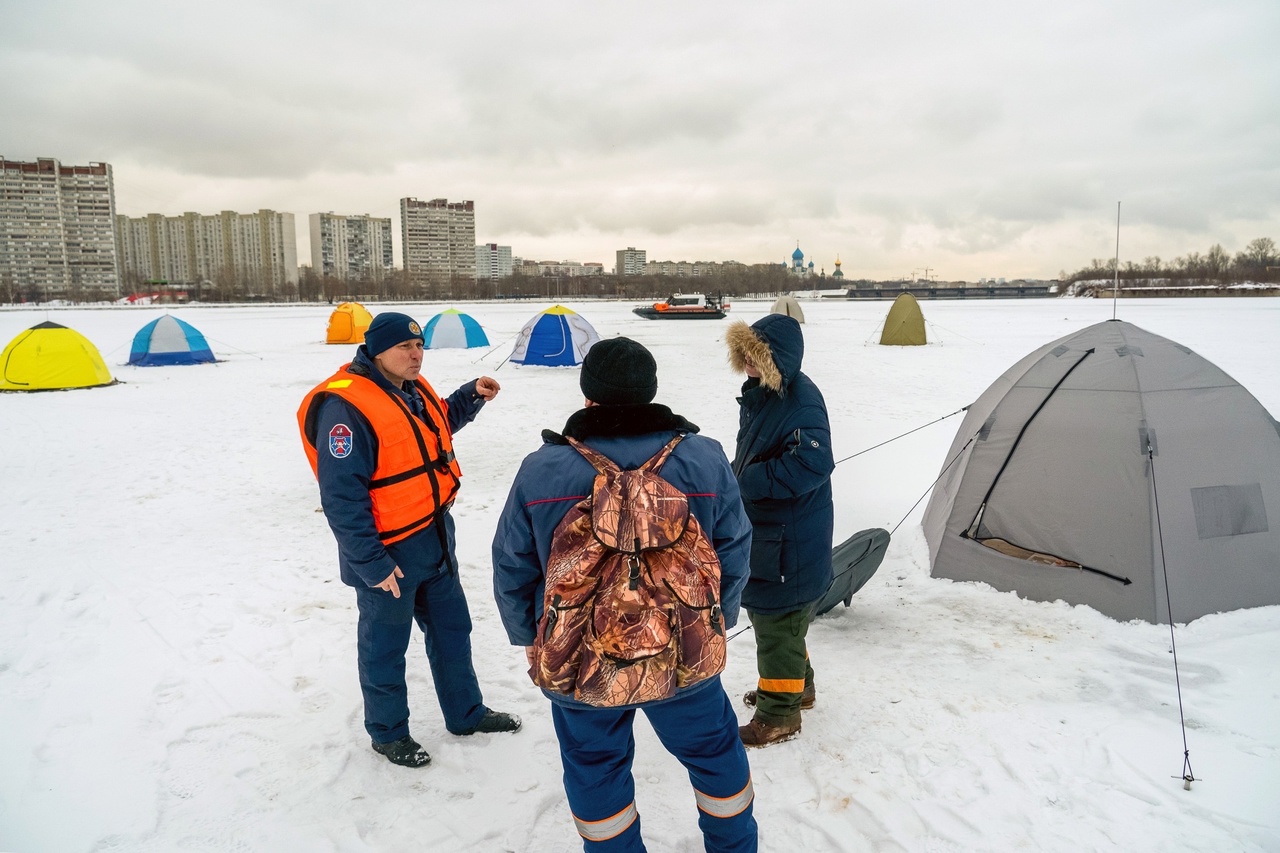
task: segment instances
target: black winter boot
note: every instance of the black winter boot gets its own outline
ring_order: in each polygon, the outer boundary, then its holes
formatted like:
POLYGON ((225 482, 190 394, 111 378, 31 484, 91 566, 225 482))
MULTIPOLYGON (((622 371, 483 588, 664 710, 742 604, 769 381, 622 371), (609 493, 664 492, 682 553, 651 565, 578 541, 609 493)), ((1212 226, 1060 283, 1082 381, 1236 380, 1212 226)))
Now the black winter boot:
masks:
POLYGON ((385 757, 392 763, 400 766, 411 767, 419 767, 429 765, 431 758, 427 751, 410 736, 406 736, 397 740, 387 743, 370 742, 374 751, 385 757))
POLYGON ((467 731, 459 732, 460 736, 467 736, 478 733, 517 732, 522 726, 522 720, 516 715, 487 709, 483 717, 475 727, 467 731))

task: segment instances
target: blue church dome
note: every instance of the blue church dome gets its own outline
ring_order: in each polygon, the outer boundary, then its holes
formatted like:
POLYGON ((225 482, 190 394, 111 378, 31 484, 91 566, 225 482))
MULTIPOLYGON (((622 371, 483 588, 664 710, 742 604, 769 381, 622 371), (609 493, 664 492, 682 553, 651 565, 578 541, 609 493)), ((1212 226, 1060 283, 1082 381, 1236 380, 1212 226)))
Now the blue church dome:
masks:
POLYGON ((803 260, 804 254, 798 246, 794 252, 793 251, 792 258, 794 260, 803 260))

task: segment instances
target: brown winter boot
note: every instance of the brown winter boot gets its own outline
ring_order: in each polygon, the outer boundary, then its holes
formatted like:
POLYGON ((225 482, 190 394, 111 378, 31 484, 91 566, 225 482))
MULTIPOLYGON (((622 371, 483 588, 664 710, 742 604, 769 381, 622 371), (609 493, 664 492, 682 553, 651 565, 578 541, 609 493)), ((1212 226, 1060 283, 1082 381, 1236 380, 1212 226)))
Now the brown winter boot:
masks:
MULTIPOLYGON (((801 697, 801 701, 800 706, 801 710, 808 710, 813 708, 816 703, 816 689, 812 684, 805 687, 801 697)), ((744 694, 743 699, 744 704, 750 707, 756 707, 757 701, 757 690, 751 690, 744 694)))
POLYGON ((739 727, 740 738, 744 745, 749 748, 767 746, 789 740, 796 736, 801 730, 801 715, 798 713, 776 725, 765 722, 756 717, 749 721, 746 725, 739 727))

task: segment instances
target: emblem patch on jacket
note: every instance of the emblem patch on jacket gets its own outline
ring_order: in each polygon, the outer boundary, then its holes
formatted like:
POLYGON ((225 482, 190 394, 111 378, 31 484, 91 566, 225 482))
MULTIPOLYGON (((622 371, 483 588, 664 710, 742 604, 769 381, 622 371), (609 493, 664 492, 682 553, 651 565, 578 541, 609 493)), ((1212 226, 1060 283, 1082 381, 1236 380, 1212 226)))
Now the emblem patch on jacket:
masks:
POLYGON ((331 456, 338 458, 346 458, 353 450, 353 433, 347 425, 339 423, 332 428, 328 435, 328 445, 331 456))

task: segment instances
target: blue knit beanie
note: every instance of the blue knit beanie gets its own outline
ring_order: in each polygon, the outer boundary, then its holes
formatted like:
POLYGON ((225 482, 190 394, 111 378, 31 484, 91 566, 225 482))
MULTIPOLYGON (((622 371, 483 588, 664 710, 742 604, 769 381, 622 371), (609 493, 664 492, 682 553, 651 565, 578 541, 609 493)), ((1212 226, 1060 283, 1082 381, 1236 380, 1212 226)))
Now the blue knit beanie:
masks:
POLYGON ((418 323, 406 314, 395 312, 385 312, 377 315, 365 332, 365 346, 369 357, 373 357, 405 341, 422 336, 422 330, 418 323))

